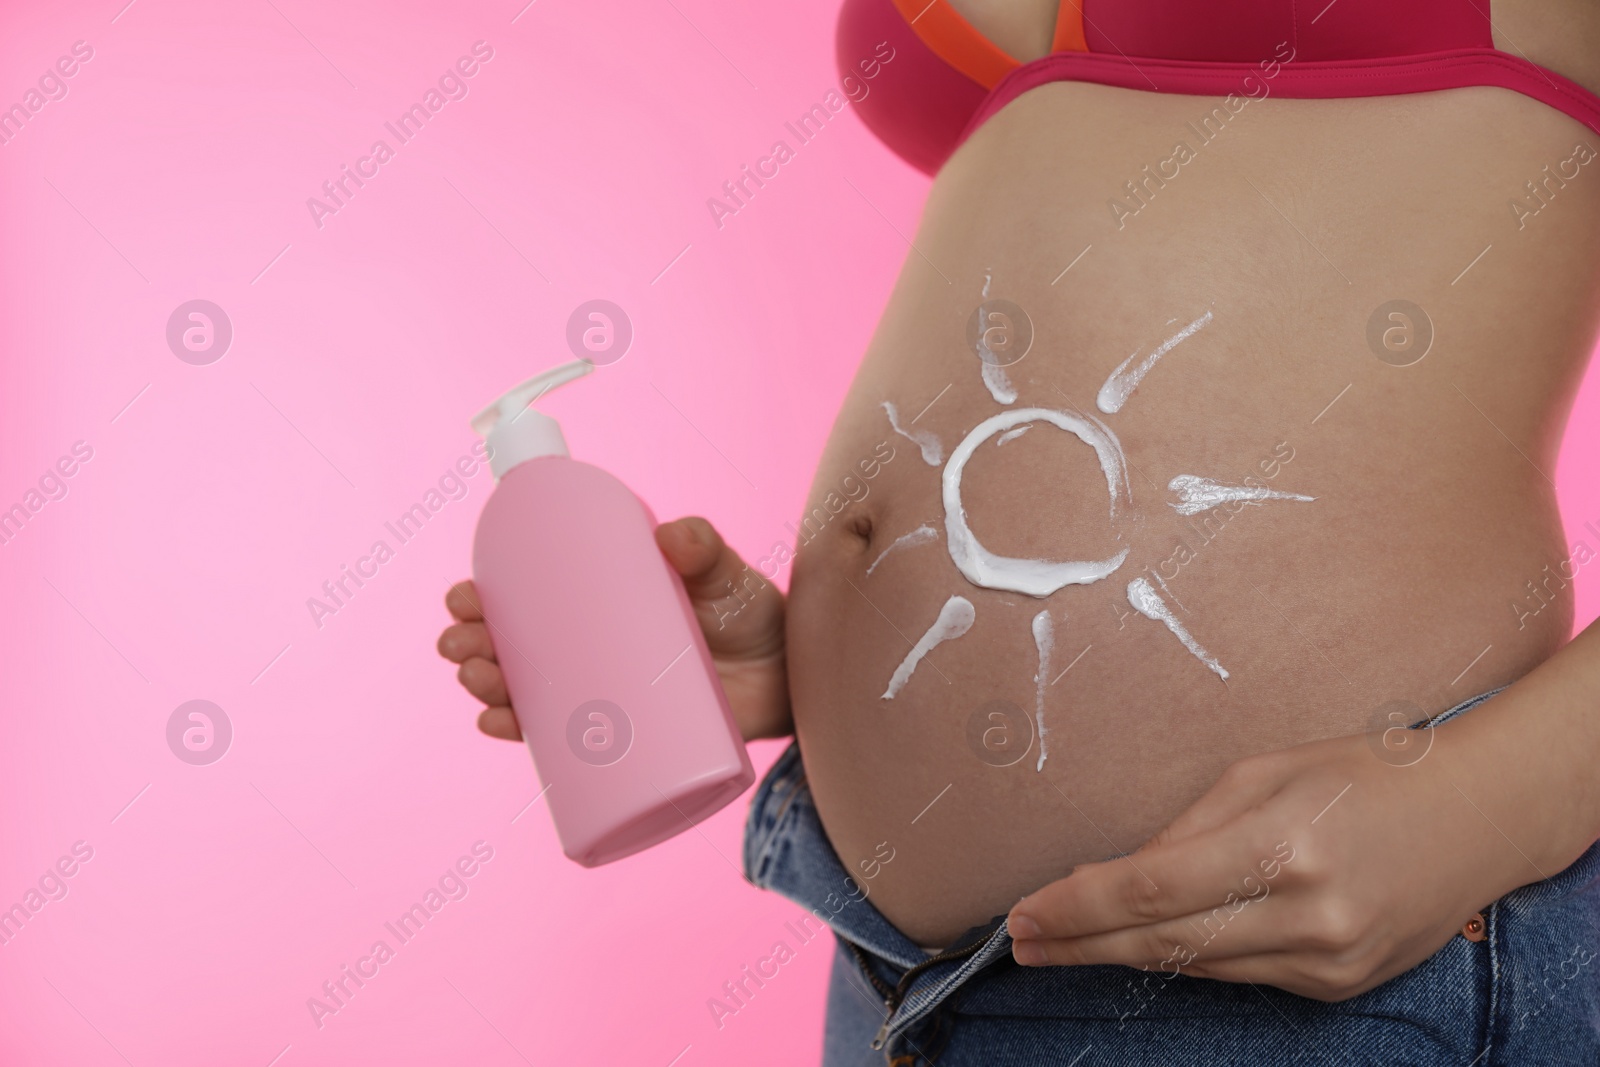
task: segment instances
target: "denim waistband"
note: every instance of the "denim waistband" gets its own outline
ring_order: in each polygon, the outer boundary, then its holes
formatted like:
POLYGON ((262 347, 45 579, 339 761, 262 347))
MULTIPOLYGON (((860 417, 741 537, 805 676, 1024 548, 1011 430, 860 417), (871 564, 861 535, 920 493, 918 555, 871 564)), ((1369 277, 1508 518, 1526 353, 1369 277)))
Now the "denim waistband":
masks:
POLYGON ((743 843, 744 876, 757 887, 774 891, 807 909, 845 941, 916 977, 896 1001, 885 998, 889 1014, 872 1045, 879 1048, 924 1018, 974 974, 1011 951, 1003 916, 966 934, 949 949, 931 958, 879 912, 848 874, 828 840, 811 797, 797 741, 791 743, 763 778, 752 800, 743 843))
MULTIPOLYGON (((743 844, 744 875, 753 885, 776 892, 803 907, 834 930, 841 941, 857 950, 857 960, 885 1000, 882 1009, 888 1014, 872 1045, 879 1049, 929 1016, 942 1002, 986 967, 1010 953, 1011 941, 1002 915, 968 932, 949 949, 930 957, 879 912, 850 876, 827 838, 812 800, 798 743, 792 742, 761 781, 751 803, 743 844), (900 985, 890 994, 861 953, 873 955, 899 972, 900 985)), ((1414 724, 1413 729, 1429 729, 1480 705, 1502 691, 1503 687, 1468 699, 1446 711, 1414 724)))

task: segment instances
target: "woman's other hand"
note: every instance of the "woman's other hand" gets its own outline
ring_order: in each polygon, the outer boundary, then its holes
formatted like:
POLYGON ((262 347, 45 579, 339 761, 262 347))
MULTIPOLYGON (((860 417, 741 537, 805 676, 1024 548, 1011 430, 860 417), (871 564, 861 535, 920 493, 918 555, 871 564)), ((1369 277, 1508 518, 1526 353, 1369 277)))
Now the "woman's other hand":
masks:
MULTIPOLYGON (((1432 956, 1499 895, 1545 876, 1534 861, 1560 869, 1534 840, 1515 843, 1517 798, 1505 794, 1503 774, 1483 773, 1476 745, 1461 744, 1453 722, 1431 731, 1432 750, 1414 764, 1396 765, 1365 735, 1332 739, 1247 758, 1229 767, 1215 786, 1148 844, 1129 856, 1078 866, 1068 877, 1044 887, 1016 904, 1009 915, 1015 960, 1025 965, 1115 964, 1227 981, 1267 984, 1322 1001, 1342 1001, 1374 987, 1432 956)), ((1429 734, 1416 731, 1416 744, 1427 745, 1429 734)))

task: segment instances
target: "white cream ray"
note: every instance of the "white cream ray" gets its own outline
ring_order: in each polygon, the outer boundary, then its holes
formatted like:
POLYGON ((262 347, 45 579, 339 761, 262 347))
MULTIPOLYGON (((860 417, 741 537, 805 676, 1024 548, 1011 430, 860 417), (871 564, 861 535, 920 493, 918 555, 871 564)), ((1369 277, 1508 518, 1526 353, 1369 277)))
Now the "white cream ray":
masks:
POLYGON ((1169 489, 1179 496, 1180 501, 1171 505, 1180 515, 1190 516, 1235 501, 1257 504, 1269 500, 1312 502, 1317 498, 1305 495, 1271 490, 1263 486, 1228 486, 1193 474, 1179 474, 1169 482, 1169 489))
POLYGON ((1214 316, 1209 309, 1199 318, 1190 323, 1173 336, 1165 341, 1139 363, 1130 369, 1130 365, 1140 356, 1137 351, 1124 360, 1105 382, 1097 395, 1097 406, 1102 413, 1111 414, 1118 412, 1143 379, 1161 358, 1183 341, 1209 324, 1214 316))
POLYGON ((928 653, 939 644, 962 636, 969 630, 975 619, 975 609, 971 602, 957 594, 947 600, 934 624, 915 644, 893 674, 881 699, 893 699, 909 680, 917 666, 928 653))
POLYGON ((1127 594, 1131 606, 1146 618, 1163 623, 1184 645, 1191 653, 1224 681, 1229 677, 1229 672, 1197 642, 1165 604, 1146 578, 1139 576, 1128 583, 1127 594))
POLYGON ((931 526, 925 524, 898 538, 887 547, 883 551, 867 569, 865 573, 869 577, 875 569, 888 555, 898 550, 930 542, 937 539, 939 533, 931 526))
MULTIPOLYGON (((1004 368, 995 362, 996 358, 986 342, 987 332, 980 321, 977 342, 977 352, 981 365, 981 372, 984 383, 997 403, 1009 405, 1017 400, 1017 393, 1004 368)), ((981 295, 985 301, 989 298, 992 280, 992 270, 986 272, 981 295)))
POLYGON ((1048 610, 1040 611, 1033 619, 1031 627, 1038 655, 1038 672, 1035 677, 1036 689, 1036 724, 1040 747, 1036 770, 1041 772, 1047 758, 1047 731, 1044 720, 1045 691, 1048 684, 1047 680, 1054 643, 1054 626, 1048 610))
POLYGON ((938 466, 943 458, 942 444, 937 436, 930 431, 908 429, 901 426, 896 408, 893 403, 886 401, 881 405, 886 412, 892 428, 897 433, 918 445, 923 459, 929 466, 938 466))
POLYGON ((980 356, 982 378, 993 398, 997 403, 1009 405, 1017 400, 1018 394, 1004 367, 989 360, 995 358, 980 337, 980 356))

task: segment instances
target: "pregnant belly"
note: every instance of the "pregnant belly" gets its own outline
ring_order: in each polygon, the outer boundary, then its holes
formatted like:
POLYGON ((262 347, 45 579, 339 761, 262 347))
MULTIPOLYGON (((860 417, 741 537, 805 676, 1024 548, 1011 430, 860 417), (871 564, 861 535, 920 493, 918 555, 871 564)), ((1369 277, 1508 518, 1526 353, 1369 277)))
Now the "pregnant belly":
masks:
POLYGON ((1595 337, 1600 175, 1573 179, 1545 209, 1553 225, 1522 232, 1506 198, 1592 136, 1559 114, 1498 90, 1465 90, 1394 101, 1254 101, 1209 143, 1187 126, 1216 101, 1055 85, 1022 97, 968 143, 936 182, 909 260, 839 416, 808 504, 790 595, 790 675, 796 725, 817 807, 836 851, 883 914, 921 944, 944 944, 1075 865, 1138 848, 1243 755, 1420 718, 1528 671, 1563 642, 1571 626, 1570 561, 1548 477, 1569 400, 1595 337), (1486 162, 1479 134, 1514 129, 1486 162), (1184 140, 1192 158, 1164 167, 1184 140))

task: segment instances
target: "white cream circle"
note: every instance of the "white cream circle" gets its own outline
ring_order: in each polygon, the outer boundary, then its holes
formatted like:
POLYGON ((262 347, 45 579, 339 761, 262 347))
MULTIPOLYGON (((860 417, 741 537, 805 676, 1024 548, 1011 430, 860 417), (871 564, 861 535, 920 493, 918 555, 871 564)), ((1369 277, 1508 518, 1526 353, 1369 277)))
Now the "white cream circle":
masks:
POLYGON ((1130 551, 1126 548, 1108 559, 1096 561, 1051 561, 999 556, 987 550, 972 534, 961 499, 961 480, 965 463, 982 443, 994 435, 1026 422, 1045 421, 1071 433, 1094 449, 1107 479, 1111 516, 1115 518, 1118 499, 1126 485, 1125 459, 1119 442, 1107 427, 1072 413, 1042 408, 1027 408, 1003 412, 979 423, 953 451, 942 473, 942 492, 948 549, 955 564, 968 581, 981 587, 1045 597, 1070 584, 1089 584, 1106 578, 1120 567, 1130 551))

